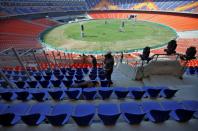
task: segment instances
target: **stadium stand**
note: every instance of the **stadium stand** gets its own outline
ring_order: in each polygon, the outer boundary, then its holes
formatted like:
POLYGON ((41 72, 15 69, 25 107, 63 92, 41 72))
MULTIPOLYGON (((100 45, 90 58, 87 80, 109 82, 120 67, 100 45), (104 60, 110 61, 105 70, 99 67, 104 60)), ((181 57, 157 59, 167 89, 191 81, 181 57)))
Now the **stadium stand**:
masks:
MULTIPOLYGON (((177 38, 177 56, 165 56, 165 60, 159 57, 159 61, 166 61, 165 66, 169 62, 178 62, 180 66, 183 77, 179 78, 167 75, 151 76, 140 81, 132 80, 131 73, 131 68, 135 72, 137 68, 141 67, 142 72, 146 69, 144 63, 138 59, 141 52, 124 52, 124 60, 123 64, 115 60, 120 59, 120 54, 114 54, 115 62, 113 77, 114 86, 107 88, 107 81, 104 74, 103 63, 104 55, 96 55, 97 61, 97 68, 93 68, 90 58, 85 59, 77 53, 65 52, 54 49, 42 48, 43 47, 39 41, 40 34, 45 30, 61 24, 50 17, 50 12, 56 12, 75 11, 68 13, 72 15, 78 12, 90 10, 84 13, 92 19, 127 19, 130 14, 137 14, 137 20, 144 20, 164 24, 169 26, 180 32, 198 30, 197 16, 192 14, 198 12, 198 2, 195 0, 133 0, 44 0, 0 0, 0 6, 1 11, 0 16, 0 47, 0 130, 19 130, 23 131, 28 130, 55 130, 59 129, 66 130, 102 130, 106 131, 113 130, 146 130, 150 131, 157 130, 186 130, 197 131, 198 105, 197 87, 198 65, 198 60, 196 59, 186 61, 179 59, 180 54, 185 54, 187 48, 191 46, 198 48, 198 38, 177 38), (98 83, 97 87, 72 87, 86 81, 98 83), (44 13, 44 16, 37 15, 37 13, 44 13), (27 13, 27 17, 19 16, 27 13), (8 15, 16 15, 13 18, 8 15), (182 12, 188 12, 184 15, 182 12), (122 73, 123 70, 128 73, 122 73), (139 10, 134 12, 133 10, 139 10)), ((164 54, 164 46, 156 49, 151 49, 151 55, 164 54)), ((158 58, 150 61, 154 63, 158 63, 158 58)), ((142 76, 146 75, 142 73, 142 76)))
POLYGON ((31 20, 35 23, 37 23, 48 26, 54 26, 58 25, 58 23, 54 21, 50 20, 46 18, 43 18, 39 19, 31 20))
MULTIPOLYGON (((139 12, 135 12, 133 13, 137 14, 137 19, 142 20, 144 20, 159 23, 167 25, 177 30, 178 31, 194 30, 198 29, 197 26, 198 28, 197 18, 191 17, 179 16, 167 14, 157 14, 151 13, 147 14, 139 12)), ((131 13, 126 13, 128 12, 123 13, 117 12, 92 12, 88 14, 94 19, 110 19, 114 18, 119 19, 123 19, 123 18, 127 19, 131 13)))

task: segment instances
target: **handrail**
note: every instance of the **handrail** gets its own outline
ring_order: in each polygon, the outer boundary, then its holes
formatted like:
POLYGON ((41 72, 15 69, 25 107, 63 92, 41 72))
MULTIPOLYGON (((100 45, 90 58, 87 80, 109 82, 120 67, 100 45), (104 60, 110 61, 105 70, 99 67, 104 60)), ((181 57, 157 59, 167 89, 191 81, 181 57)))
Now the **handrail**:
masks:
POLYGON ((3 53, 9 50, 12 50, 12 47, 5 49, 1 51, 0 50, 0 54, 6 55, 3 53))

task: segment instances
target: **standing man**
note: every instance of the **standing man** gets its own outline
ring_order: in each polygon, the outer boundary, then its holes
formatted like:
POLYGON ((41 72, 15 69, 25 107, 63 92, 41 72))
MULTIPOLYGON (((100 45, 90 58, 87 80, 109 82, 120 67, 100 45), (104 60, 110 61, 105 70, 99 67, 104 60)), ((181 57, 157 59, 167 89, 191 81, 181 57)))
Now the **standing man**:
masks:
POLYGON ((97 68, 97 61, 95 56, 91 55, 93 68, 97 68))
POLYGON ((109 87, 112 83, 113 85, 112 79, 111 81, 111 77, 113 70, 114 64, 114 60, 113 56, 112 56, 110 51, 106 53, 108 54, 105 55, 104 63, 105 75, 109 83, 108 84, 109 87))
POLYGON ((123 52, 121 52, 120 61, 120 63, 122 63, 124 55, 123 56, 123 52))
POLYGON ((84 35, 84 25, 81 25, 81 36, 83 39, 84 35))

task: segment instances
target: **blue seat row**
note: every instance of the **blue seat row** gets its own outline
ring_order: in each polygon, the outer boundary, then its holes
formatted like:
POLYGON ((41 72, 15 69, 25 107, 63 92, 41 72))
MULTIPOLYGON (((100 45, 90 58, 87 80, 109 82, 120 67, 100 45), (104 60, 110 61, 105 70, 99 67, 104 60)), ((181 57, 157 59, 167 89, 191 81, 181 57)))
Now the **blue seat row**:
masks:
POLYGON ((135 99, 140 99, 144 97, 155 98, 160 97, 167 98, 171 98, 176 94, 177 90, 170 89, 166 87, 157 88, 151 87, 136 88, 134 87, 129 88, 121 87, 117 87, 113 88, 109 87, 100 87, 98 88, 83 88, 85 89, 79 88, 59 88, 39 89, 4 89, 0 90, 0 94, 2 99, 9 101, 17 99, 20 100, 27 101, 25 100, 35 99, 39 101, 44 101, 51 98, 55 100, 62 100, 67 97, 66 96, 70 99, 72 99, 79 100, 77 99, 93 100, 98 98, 101 99, 107 99, 112 98, 115 96, 119 99, 123 99, 127 97, 135 99), (114 96, 111 94, 115 94, 114 96))
POLYGON ((183 101, 179 102, 175 101, 165 101, 159 102, 149 101, 140 103, 134 102, 122 103, 119 105, 111 103, 105 104, 100 104, 96 106, 92 104, 79 104, 75 106, 68 104, 60 104, 54 105, 41 103, 32 105, 25 104, 23 103, 10 105, 2 104, 0 102, 0 125, 7 126, 14 125, 18 123, 22 120, 25 124, 29 125, 34 126, 41 124, 45 120, 55 126, 61 126, 69 122, 71 116, 78 126, 86 126, 90 125, 93 121, 96 113, 104 125, 115 125, 119 118, 121 119, 123 118, 127 123, 132 124, 138 124, 142 122, 140 121, 147 120, 156 123, 161 123, 167 120, 171 119, 180 122, 186 122, 193 118, 198 119, 197 112, 198 114, 198 101, 183 101), (122 116, 122 118, 119 117, 122 116))

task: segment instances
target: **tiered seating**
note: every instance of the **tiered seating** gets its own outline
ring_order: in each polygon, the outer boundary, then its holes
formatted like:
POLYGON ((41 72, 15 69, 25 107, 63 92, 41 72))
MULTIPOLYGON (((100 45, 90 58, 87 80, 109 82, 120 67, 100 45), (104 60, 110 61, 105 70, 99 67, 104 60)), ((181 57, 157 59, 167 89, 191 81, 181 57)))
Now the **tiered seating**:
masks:
POLYGON ((45 12, 58 11, 56 12, 65 11, 76 11, 87 10, 87 3, 85 1, 79 0, 69 0, 65 1, 65 0, 54 1, 48 0, 50 1, 39 1, 30 0, 26 1, 2 1, 1 4, 2 2, 1 6, 3 7, 4 11, 8 13, 9 14, 14 14, 12 15, 21 14, 25 14, 38 13, 45 12), (18 6, 15 6, 16 5, 18 6))
POLYGON ((18 81, 14 83, 17 85, 18 89, 4 89, 0 90, 0 93, 1 99, 8 101, 20 100, 24 101, 33 100, 40 102, 53 99, 53 100, 57 101, 70 99, 73 100, 93 100, 100 99, 98 100, 113 99, 125 99, 125 98, 129 99, 140 100, 144 98, 153 98, 151 99, 164 98, 169 99, 174 97, 177 90, 170 89, 167 87, 150 87, 146 89, 145 88, 145 87, 128 87, 130 88, 122 87, 117 87, 111 88, 107 87, 89 88, 80 88, 82 87, 74 88, 67 88, 69 84, 68 83, 69 80, 64 80, 38 81, 34 80, 36 81, 30 81, 24 82, 18 81))
MULTIPOLYGON (((153 10, 170 11, 175 11, 180 12, 184 11, 189 12, 196 12, 196 9, 198 5, 198 2, 189 0, 182 0, 178 2, 179 1, 175 1, 155 0, 131 0, 127 1, 117 0, 102 0, 97 4, 92 4, 92 9, 102 9, 117 10, 122 9, 147 10, 153 10)), ((94 3, 96 3, 95 1, 94 3)))
POLYGON ((54 21, 50 20, 46 18, 42 18, 38 19, 32 20, 33 22, 41 24, 48 26, 53 26, 58 25, 58 23, 54 21))
POLYGON ((69 122, 71 116, 76 123, 76 124, 80 126, 88 126, 92 124, 96 118, 95 117, 96 113, 99 118, 101 122, 105 125, 114 125, 117 123, 118 119, 122 114, 124 121, 130 124, 140 124, 144 119, 144 118, 154 123, 161 123, 170 119, 181 122, 186 122, 192 119, 194 114, 196 116, 198 108, 197 101, 183 101, 179 102, 175 101, 166 101, 158 102, 148 101, 146 102, 133 102, 118 104, 109 103, 107 104, 100 104, 97 106, 93 104, 80 104, 75 106, 68 104, 56 104, 54 105, 42 103, 30 105, 21 103, 8 105, 0 103, 0 125, 5 126, 9 126, 17 124, 21 121, 26 124, 32 126, 39 125, 43 122, 47 120, 51 124, 55 126, 61 126, 69 122), (189 105, 190 102, 194 104, 195 105, 189 105))
MULTIPOLYGON (((198 48, 198 39, 194 38, 192 39, 178 39, 177 41, 177 45, 176 52, 181 54, 185 54, 187 48, 191 46, 193 46, 197 48, 198 48)), ((164 52, 164 48, 159 48, 161 49, 155 49, 151 51, 153 54, 163 54, 164 52)))
MULTIPOLYGON (((195 30, 197 30, 198 29, 197 18, 181 16, 174 15, 160 14, 148 14, 135 12, 136 15, 137 13, 137 19, 142 20, 147 20, 152 22, 161 23, 169 26, 177 30, 178 31, 195 30)), ((88 14, 94 19, 110 19, 114 18, 119 19, 123 19, 123 18, 127 19, 130 14, 132 14, 133 13, 128 13, 110 12, 92 12, 88 14)))
POLYGON ((0 23, 0 24, 2 28, 0 30, 1 33, 5 33, 20 34, 25 35, 36 36, 34 35, 38 36, 40 32, 44 30, 44 27, 36 25, 26 22, 22 20, 16 19, 9 19, 5 20, 1 20, 0 23))
POLYGON ((58 24, 58 23, 51 21, 47 19, 43 18, 44 19, 39 19, 32 22, 33 21, 28 21, 17 19, 10 19, 2 20, 1 19, 0 24, 2 28, 0 30, 0 48, 4 49, 7 48, 11 47, 20 48, 40 48, 41 46, 39 42, 38 41, 39 34, 45 29, 50 26, 53 26, 58 24), (39 23, 41 24, 36 24, 39 23))
POLYGON ((17 35, 13 34, 0 34, 0 48, 4 49, 12 47, 19 48, 17 47, 30 48, 36 48, 38 47, 39 49, 40 45, 38 41, 37 41, 36 37, 30 36, 19 35, 15 34, 17 35))

